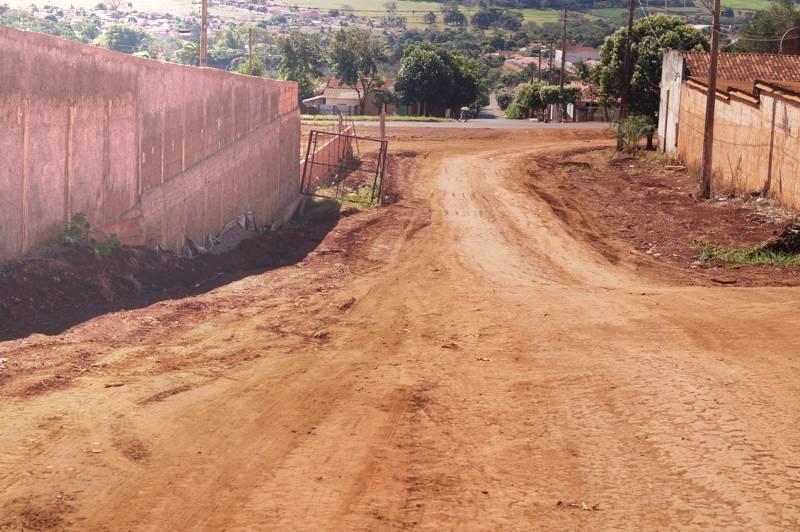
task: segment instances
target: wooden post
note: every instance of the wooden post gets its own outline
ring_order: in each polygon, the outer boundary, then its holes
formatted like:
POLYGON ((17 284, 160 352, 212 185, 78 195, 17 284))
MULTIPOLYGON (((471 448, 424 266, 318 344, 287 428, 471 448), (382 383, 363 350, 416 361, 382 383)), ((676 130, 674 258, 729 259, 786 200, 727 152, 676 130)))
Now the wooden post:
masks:
POLYGON ((717 72, 719 53, 720 13, 720 0, 715 0, 714 5, 711 52, 707 90, 706 109, 702 163, 701 184, 700 197, 707 200, 711 194, 711 183, 713 168, 714 117, 716 98, 717 72))
POLYGON ((543 51, 541 47, 539 47, 538 52, 538 77, 541 81, 542 79, 542 51, 543 51))
POLYGON ((207 55, 208 11, 208 0, 202 0, 201 9, 201 20, 200 43, 200 57, 199 59, 200 67, 207 67, 207 55))
POLYGON ((632 31, 633 27, 636 3, 636 0, 629 0, 629 5, 628 22, 625 46, 622 79, 622 90, 620 107, 619 112, 619 125, 617 147, 618 151, 623 149, 622 126, 627 113, 627 107, 629 98, 631 74, 632 70, 631 66, 632 62, 631 53, 632 31))
POLYGON ((252 31, 252 27, 248 29, 248 51, 249 69, 248 74, 253 76, 253 54, 252 31))
POLYGON ((548 83, 552 85, 553 81, 553 65, 554 47, 554 43, 552 40, 550 44, 549 58, 548 81, 548 83))
POLYGON ((382 110, 380 116, 380 136, 381 140, 385 140, 386 138, 386 115, 385 110, 382 110))
POLYGON ((560 118, 559 122, 566 122, 566 103, 564 93, 565 74, 566 56, 567 52, 566 48, 567 28, 567 10, 565 7, 564 12, 564 20, 562 34, 562 52, 559 87, 559 94, 560 118))

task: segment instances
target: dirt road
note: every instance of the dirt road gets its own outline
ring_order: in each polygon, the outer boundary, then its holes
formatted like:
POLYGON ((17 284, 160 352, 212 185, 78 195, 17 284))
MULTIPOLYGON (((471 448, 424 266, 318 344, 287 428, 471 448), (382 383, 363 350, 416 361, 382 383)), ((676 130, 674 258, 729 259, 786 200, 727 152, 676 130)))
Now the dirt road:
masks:
POLYGON ((524 181, 538 154, 608 143, 602 132, 586 130, 469 131, 407 129, 390 140, 393 152, 407 154, 394 168, 402 200, 382 212, 348 217, 302 262, 243 279, 201 295, 95 318, 56 337, 37 336, 0 344, 0 357, 30 361, 26 371, 4 383, 0 422, 0 529, 151 530, 511 530, 692 529, 795 530, 800 528, 800 359, 796 345, 796 289, 685 286, 639 278, 624 260, 612 265, 587 239, 578 239, 524 181), (51 362, 66 356, 80 371, 51 362))

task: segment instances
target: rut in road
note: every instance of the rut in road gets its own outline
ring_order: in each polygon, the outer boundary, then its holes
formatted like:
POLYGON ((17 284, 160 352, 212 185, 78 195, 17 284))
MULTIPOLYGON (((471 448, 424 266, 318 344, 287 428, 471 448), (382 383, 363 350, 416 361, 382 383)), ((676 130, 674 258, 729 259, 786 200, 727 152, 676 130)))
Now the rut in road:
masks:
MULTIPOLYGON (((28 520, 65 528, 98 530, 435 529, 653 529, 670 528, 791 529, 800 527, 800 446, 798 361, 791 345, 799 320, 791 310, 794 289, 736 289, 675 286, 644 281, 626 263, 611 265, 587 242, 577 240, 524 181, 536 155, 609 142, 599 131, 498 131, 408 130, 392 140, 392 148, 417 152, 414 165, 398 183, 404 198, 351 236, 361 247, 318 264, 310 262, 248 278, 180 303, 165 303, 164 334, 146 331, 102 355, 113 374, 88 375, 67 388, 3 405, 0 423, 20 428, 0 435, 0 504, 10 528, 28 520), (127 386, 103 389, 111 376, 127 386), (152 370, 165 362, 176 366, 169 373, 152 370)), ((140 319, 141 313, 122 314, 80 326, 102 328, 108 320, 140 319)), ((83 330, 68 338, 77 347, 83 330)))

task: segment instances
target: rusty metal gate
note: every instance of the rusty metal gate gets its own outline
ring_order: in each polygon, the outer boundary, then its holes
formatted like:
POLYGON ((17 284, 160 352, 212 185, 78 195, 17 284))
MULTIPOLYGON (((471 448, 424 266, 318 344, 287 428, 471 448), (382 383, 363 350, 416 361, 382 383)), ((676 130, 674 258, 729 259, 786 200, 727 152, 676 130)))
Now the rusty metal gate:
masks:
POLYGON ((354 203, 369 206, 382 204, 388 142, 378 138, 352 135, 353 128, 347 128, 341 133, 317 130, 310 130, 301 183, 301 194, 321 198, 335 199, 345 203, 354 203))

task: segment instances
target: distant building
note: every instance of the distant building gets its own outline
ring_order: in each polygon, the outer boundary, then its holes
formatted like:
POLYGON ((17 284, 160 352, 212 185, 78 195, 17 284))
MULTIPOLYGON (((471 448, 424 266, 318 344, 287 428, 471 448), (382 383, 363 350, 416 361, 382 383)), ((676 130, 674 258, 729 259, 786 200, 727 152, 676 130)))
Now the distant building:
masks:
MULTIPOLYGON (((346 115, 355 115, 360 114, 359 103, 359 93, 353 86, 340 84, 336 78, 330 78, 319 94, 303 101, 303 106, 319 114, 334 114, 340 112, 346 115)), ((395 80, 389 80, 380 88, 367 95, 363 115, 378 115, 381 111, 378 100, 377 95, 394 89, 395 80)), ((398 114, 398 107, 391 103, 386 105, 386 114, 398 114)))
MULTIPOLYGON (((592 65, 597 63, 601 60, 600 50, 596 48, 579 46, 567 47, 565 69, 570 72, 574 72, 575 63, 582 62, 592 65)), ((562 58, 562 50, 558 49, 554 51, 554 61, 553 66, 560 69, 562 58)))

